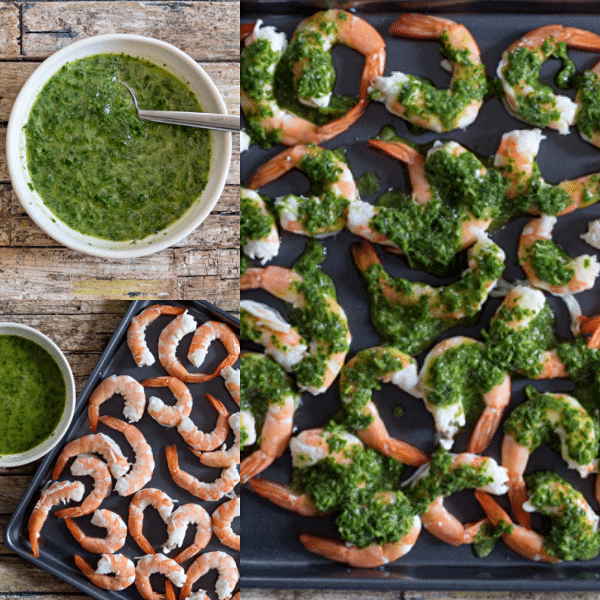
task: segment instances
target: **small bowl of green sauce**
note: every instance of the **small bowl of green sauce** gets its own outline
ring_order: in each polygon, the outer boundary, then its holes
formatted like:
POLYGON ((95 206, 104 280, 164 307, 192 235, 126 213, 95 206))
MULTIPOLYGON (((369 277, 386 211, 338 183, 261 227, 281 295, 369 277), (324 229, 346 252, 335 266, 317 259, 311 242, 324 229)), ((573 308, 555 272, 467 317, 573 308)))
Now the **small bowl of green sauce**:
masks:
POLYGON ((141 108, 226 114, 227 110, 219 91, 205 71, 188 55, 168 43, 136 35, 110 34, 77 41, 56 52, 39 66, 20 91, 11 113, 7 131, 7 157, 10 176, 17 196, 30 217, 49 235, 62 244, 78 251, 106 258, 125 259, 147 255, 178 243, 201 224, 219 199, 228 173, 231 155, 231 133, 143 121, 138 118, 132 101, 121 81, 127 82, 136 92, 141 108))
POLYGON ((14 323, 0 322, 0 467, 14 467, 35 461, 51 450, 63 437, 73 418, 75 403, 75 386, 72 371, 64 355, 55 343, 41 332, 27 326, 14 323))

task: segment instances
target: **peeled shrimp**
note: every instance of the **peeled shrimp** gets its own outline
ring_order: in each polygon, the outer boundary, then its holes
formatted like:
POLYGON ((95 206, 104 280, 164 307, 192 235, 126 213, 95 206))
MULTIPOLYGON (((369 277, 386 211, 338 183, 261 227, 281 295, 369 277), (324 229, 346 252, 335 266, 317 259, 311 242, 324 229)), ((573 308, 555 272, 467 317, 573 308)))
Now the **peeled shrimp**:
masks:
POLYGON ((163 521, 167 524, 174 507, 174 502, 166 493, 156 488, 144 488, 133 495, 129 508, 129 515, 128 522, 129 532, 140 548, 147 554, 153 554, 155 551, 142 532, 143 526, 144 511, 147 506, 151 505, 157 510, 163 521))
POLYGON ((212 529, 211 518, 205 509, 198 504, 189 503, 180 506, 169 515, 167 528, 168 538, 167 542, 163 546, 163 552, 167 552, 182 545, 188 525, 192 524, 196 524, 196 534, 192 544, 177 554, 173 559, 178 563, 182 563, 186 561, 203 550, 208 544, 212 536, 212 529))
POLYGON ((199 452, 191 448, 192 452, 197 456, 202 464, 206 466, 223 468, 228 467, 234 464, 240 464, 240 446, 241 424, 241 413, 239 412, 229 416, 229 425, 234 434, 234 441, 231 447, 227 450, 225 444, 219 449, 207 452, 199 452))
POLYGON ((127 335, 127 342, 136 363, 138 367, 149 366, 155 363, 155 358, 148 348, 145 338, 145 330, 148 325, 161 315, 180 315, 186 310, 182 307, 167 305, 154 305, 147 308, 133 318, 128 328, 127 335))
POLYGON ((133 584, 135 580, 135 566, 131 560, 122 554, 103 554, 98 562, 96 570, 86 561, 82 557, 75 555, 75 564, 90 581, 98 587, 107 590, 119 591, 127 588, 133 584))
POLYGON ((581 137, 595 146, 600 148, 600 132, 594 104, 599 93, 600 83, 600 63, 596 63, 591 69, 583 72, 578 79, 578 90, 575 99, 577 105, 576 120, 576 124, 581 137))
POLYGON ((112 479, 110 471, 107 465, 94 455, 88 455, 82 454, 77 457, 71 466, 71 473, 75 476, 91 476, 94 480, 94 487, 92 491, 83 501, 80 506, 67 508, 56 511, 55 515, 61 518, 69 517, 73 518, 92 513, 99 507, 104 499, 110 494, 112 483, 112 479))
POLYGON ((221 370, 220 376, 223 378, 227 389, 231 395, 232 398, 239 406, 240 402, 240 370, 232 367, 226 367, 221 370))
POLYGON ((235 518, 240 516, 240 498, 236 497, 223 503, 213 512, 211 517, 213 530, 218 539, 225 545, 235 550, 240 551, 240 535, 233 532, 232 523, 235 518))
POLYGON ((138 428, 112 416, 105 415, 99 419, 103 424, 122 433, 130 444, 135 454, 135 461, 131 469, 128 473, 117 479, 115 486, 115 491, 122 496, 128 496, 143 488, 152 477, 155 465, 152 448, 138 428))
POLYGON ((197 451, 205 451, 214 450, 225 441, 229 430, 229 413, 223 404, 211 395, 206 392, 205 397, 216 411, 218 414, 216 426, 212 432, 206 432, 199 430, 190 418, 185 418, 178 424, 177 429, 183 440, 192 448, 197 451))
POLYGON ((188 387, 184 382, 175 377, 167 376, 169 377, 155 377, 142 381, 142 386, 153 388, 167 386, 176 399, 176 405, 167 405, 160 399, 152 395, 148 400, 148 413, 152 418, 165 427, 175 427, 179 425, 183 419, 189 417, 191 413, 193 405, 193 399, 188 387))
POLYGON ((90 429, 92 433, 96 433, 99 414, 99 408, 101 404, 116 394, 122 395, 125 400, 125 406, 123 412, 124 416, 131 422, 136 422, 140 420, 143 415, 146 404, 146 396, 142 385, 130 376, 124 375, 118 376, 114 375, 105 379, 95 388, 90 397, 88 403, 88 416, 90 429))
POLYGON ((298 494, 291 490, 288 486, 272 481, 261 478, 253 478, 246 483, 260 496, 285 509, 296 513, 303 516, 312 517, 320 516, 321 514, 313 502, 306 493, 298 494))
POLYGON ((28 526, 29 538, 33 555, 39 557, 39 539, 41 530, 52 507, 64 502, 81 500, 85 490, 83 483, 79 482, 62 481, 52 483, 42 490, 40 497, 33 509, 28 522, 28 526))
POLYGON ((252 259, 259 259, 263 265, 279 253, 280 239, 275 219, 268 209, 261 195, 254 191, 240 186, 240 208, 241 212, 240 223, 240 245, 243 252, 252 259), (264 229, 268 228, 268 233, 264 235, 264 229), (250 216, 258 216, 258 221, 250 216))
POLYGON ((98 554, 113 554, 122 548, 125 543, 128 530, 127 526, 123 520, 118 514, 106 509, 99 509, 95 511, 91 520, 91 524, 107 529, 107 535, 103 538, 89 537, 77 526, 73 520, 69 518, 65 519, 65 523, 73 536, 86 551, 98 554))
POLYGON ((135 585, 140 595, 147 600, 164 600, 165 595, 153 591, 150 581, 150 576, 156 573, 161 573, 173 583, 176 587, 182 587, 186 581, 186 577, 185 570, 178 563, 162 554, 149 554, 139 559, 135 571, 135 585))
POLYGON ((191 494, 203 500, 215 501, 230 493, 240 481, 240 477, 236 465, 232 465, 222 470, 220 477, 212 482, 199 481, 196 477, 180 469, 176 445, 166 446, 166 455, 168 467, 174 483, 191 494))
POLYGON ((196 598, 199 600, 207 600, 208 596, 203 589, 192 593, 192 585, 201 577, 207 573, 212 569, 216 569, 219 575, 215 585, 215 590, 219 600, 228 600, 230 597, 239 580, 239 574, 237 566, 234 559, 226 553, 219 551, 215 551, 202 554, 187 568, 185 584, 182 587, 180 597, 182 599, 190 597, 196 598))
POLYGON ((208 348, 213 341, 220 340, 227 351, 228 355, 217 367, 211 375, 208 375, 211 379, 218 376, 223 368, 230 367, 235 363, 239 356, 240 350, 240 346, 238 338, 231 328, 224 323, 217 321, 207 321, 197 328, 192 338, 188 353, 188 358, 193 365, 199 368, 202 364, 207 356, 208 348))

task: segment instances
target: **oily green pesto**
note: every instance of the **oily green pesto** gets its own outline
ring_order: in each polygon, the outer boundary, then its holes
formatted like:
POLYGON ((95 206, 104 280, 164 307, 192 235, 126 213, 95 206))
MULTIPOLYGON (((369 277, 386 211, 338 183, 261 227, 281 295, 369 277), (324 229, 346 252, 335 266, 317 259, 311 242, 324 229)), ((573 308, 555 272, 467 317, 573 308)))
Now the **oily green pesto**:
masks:
POLYGON ((515 408, 504 424, 504 432, 512 436, 519 445, 527 447, 530 452, 539 447, 548 444, 560 452, 560 442, 555 431, 559 426, 565 431, 565 445, 568 456, 579 465, 587 465, 598 456, 598 443, 600 439, 598 423, 590 417, 584 409, 575 407, 556 394, 541 393, 531 386, 527 386, 526 391, 527 400, 515 408))
POLYGON ((473 551, 479 558, 483 558, 490 554, 494 547, 496 542, 505 533, 511 534, 515 526, 504 519, 501 519, 497 525, 492 525, 491 521, 486 521, 476 534, 473 543, 473 551))
POLYGON ((552 240, 536 240, 527 250, 524 259, 531 267, 537 276, 539 280, 550 285, 563 286, 569 283, 575 275, 575 269, 572 258, 552 240))
POLYGON ((538 471, 525 477, 530 502, 538 512, 547 517, 550 524, 548 530, 544 536, 544 547, 547 552, 562 560, 590 560, 596 557, 600 552, 600 536, 581 505, 587 504, 583 495, 556 473, 551 471, 538 471))
POLYGON ((258 200, 254 198, 241 194, 240 199, 240 246, 243 249, 249 241, 262 239, 267 237, 275 224, 275 219, 268 211, 266 203, 266 198, 262 197, 258 200))
POLYGON ((211 153, 210 131, 200 129, 155 123, 139 119, 127 90, 118 82, 126 81, 136 92, 141 108, 160 110, 202 111, 202 107, 187 85, 162 68, 147 61, 122 54, 98 54, 67 63, 48 81, 37 98, 25 127, 28 167, 34 186, 49 209, 70 227, 82 233, 115 241, 138 240, 159 232, 184 215, 205 188, 208 178, 211 153))
POLYGON ((375 194, 379 188, 380 184, 380 178, 375 172, 367 171, 360 178, 356 179, 356 184, 360 197, 375 194))
POLYGON ((61 419, 66 403, 66 385, 58 364, 46 350, 33 341, 14 335, 0 335, 0 455, 9 455, 25 452, 39 445, 53 433, 61 419))
POLYGON ((578 88, 577 99, 579 106, 577 114, 577 127, 581 134, 591 139, 600 129, 600 79, 597 74, 590 70, 586 70, 578 79, 578 88))

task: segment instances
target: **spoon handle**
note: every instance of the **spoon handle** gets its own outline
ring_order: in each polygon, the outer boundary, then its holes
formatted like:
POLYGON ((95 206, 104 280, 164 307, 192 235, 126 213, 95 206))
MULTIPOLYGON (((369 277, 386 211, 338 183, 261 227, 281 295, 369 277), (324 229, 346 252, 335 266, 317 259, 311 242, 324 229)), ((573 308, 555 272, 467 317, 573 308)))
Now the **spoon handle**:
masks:
POLYGON ((151 121, 188 126, 213 129, 234 132, 240 130, 240 117, 232 115, 215 114, 196 112, 164 111, 138 110, 139 117, 151 121))

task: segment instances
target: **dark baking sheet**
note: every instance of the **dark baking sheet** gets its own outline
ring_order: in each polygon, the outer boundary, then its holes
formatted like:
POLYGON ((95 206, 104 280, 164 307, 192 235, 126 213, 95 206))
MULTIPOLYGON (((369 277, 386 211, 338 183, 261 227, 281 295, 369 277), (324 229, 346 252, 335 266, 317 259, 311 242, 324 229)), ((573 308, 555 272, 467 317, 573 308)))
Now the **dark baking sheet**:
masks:
MULTIPOLYGON (((41 532, 39 558, 32 557, 27 530, 27 522, 33 506, 39 497, 39 489, 50 479, 53 465, 64 444, 60 444, 44 458, 6 527, 4 534, 6 544, 11 550, 38 566, 98 599, 141 599, 134 585, 120 592, 103 590, 93 585, 74 564, 73 554, 79 554, 94 566, 99 556, 84 551, 71 535, 64 523, 51 512, 41 532)), ((73 422, 65 437, 65 442, 90 433, 87 420, 87 400, 99 381, 113 374, 128 374, 140 381, 147 378, 166 374, 158 361, 156 348, 160 331, 174 317, 161 316, 147 328, 146 333, 149 347, 157 359, 155 365, 137 368, 126 343, 127 329, 133 317, 145 308, 158 302, 144 301, 133 301, 130 306, 77 399, 73 422)), ((212 480, 219 475, 220 470, 204 467, 189 451, 175 428, 163 428, 146 413, 136 424, 153 447, 156 466, 152 479, 144 487, 158 487, 178 501, 175 506, 190 502, 200 503, 210 514, 228 498, 213 502, 202 501, 174 484, 167 467, 164 447, 176 442, 181 467, 201 479, 212 480)), ((216 420, 215 412, 202 396, 207 391, 223 402, 231 413, 239 410, 227 391, 220 376, 209 382, 188 385, 195 401, 191 417, 200 428, 211 431, 216 420)), ((239 335, 239 320, 205 301, 159 303, 184 306, 199 324, 213 319, 225 322, 239 335)), ((144 534, 157 552, 166 540, 166 526, 156 511, 151 508, 144 513, 144 534)), ((131 496, 123 498, 114 492, 100 505, 120 514, 126 523, 131 496)), ((203 370, 215 369, 226 353, 219 343, 211 344, 203 370)), ((100 413, 113 415, 124 420, 122 413, 123 401, 118 395, 101 405, 100 413)), ((133 452, 121 434, 99 424, 98 431, 113 437, 130 461, 134 458, 133 452)), ((89 524, 92 514, 74 520, 89 536, 102 536, 106 531, 89 524)), ((144 554, 129 534, 125 546, 119 551, 133 560, 144 554)), ((222 550, 239 559, 239 553, 225 546, 214 536, 204 551, 222 550)), ((168 403, 173 401, 168 388, 146 388, 147 399, 153 394, 168 403)), ((187 334, 178 346, 178 355, 184 365, 188 364, 186 356, 192 334, 187 334)), ((212 571, 194 586, 213 590, 217 572, 212 571)), ((195 527, 189 527, 184 542, 184 547, 191 543, 195 534, 195 527)), ((73 480, 69 462, 59 480, 73 480)), ((165 589, 160 576, 152 576, 157 590, 165 589)), ((91 478, 82 479, 89 494, 91 478)), ((190 559, 182 565, 186 568, 194 561, 190 559)), ((233 436, 230 432, 226 443, 231 444, 233 436)), ((175 556, 175 549, 167 555, 175 556)), ((236 521, 233 529, 239 531, 236 521)))
MULTIPOLYGON (((244 546, 241 569, 243 587, 319 589, 324 588, 351 589, 599 590, 600 557, 586 563, 572 562, 555 566, 525 560, 500 542, 486 559, 477 558, 469 546, 451 547, 423 530, 414 548, 404 557, 380 569, 351 569, 307 552, 299 542, 299 534, 306 532, 337 536, 333 518, 312 519, 285 512, 243 487, 244 509, 242 519, 244 546)), ((399 13, 419 10, 430 12, 464 23, 478 40, 489 75, 494 75, 503 49, 525 33, 544 24, 558 23, 600 32, 600 3, 490 2, 364 2, 336 3, 346 8, 353 7, 381 32, 387 44, 386 76, 396 70, 429 77, 439 86, 447 85, 450 77, 440 67, 439 43, 401 40, 386 33, 399 13)), ((321 145, 328 148, 344 147, 356 178, 372 170, 382 179, 378 195, 391 187, 406 187, 399 163, 367 148, 364 143, 388 124, 393 124, 401 136, 421 144, 437 139, 454 139, 477 152, 493 156, 503 132, 531 127, 509 116, 497 98, 485 102, 475 122, 465 131, 411 135, 404 120, 389 114, 382 104, 371 102, 366 113, 349 131, 321 145)), ((322 267, 336 283, 339 302, 347 313, 353 339, 349 356, 380 341, 370 322, 367 297, 350 257, 349 245, 358 239, 346 230, 334 238, 324 238, 328 256, 322 267)), ((582 140, 574 127, 567 137, 546 129, 537 159, 543 176, 552 184, 600 170, 600 150, 582 140)), ((432 418, 422 403, 389 384, 373 396, 391 434, 429 451, 435 448, 432 418), (405 407, 404 417, 394 417, 391 410, 397 403, 405 407)), ((265 0, 261 2, 242 2, 242 22, 252 22, 259 18, 290 36, 302 17, 324 7, 324 2, 289 3, 265 0)), ((578 238, 590 220, 600 218, 600 203, 559 219, 553 238, 573 255, 597 252, 578 238)), ((314 397, 306 394, 296 417, 297 430, 324 425, 340 405, 336 384, 325 395, 314 397)), ((544 468, 554 469, 584 492, 594 509, 600 510, 594 498, 591 478, 580 480, 551 449, 541 448, 533 454, 528 471, 544 468)), ((337 93, 356 93, 363 59, 347 48, 335 48, 334 57, 338 71, 337 93)), ((507 252, 505 278, 511 281, 526 278, 515 260, 520 231, 529 218, 519 218, 492 236, 507 252)), ((463 522, 476 520, 484 514, 469 491, 448 498, 446 504, 463 522)), ((307 191, 308 180, 295 171, 259 191, 271 197, 307 191)), ((281 252, 270 264, 291 266, 304 248, 306 239, 283 231, 281 252)), ((410 269, 398 258, 378 252, 388 273, 439 285, 447 282, 410 269)), ((266 151, 254 146, 242 156, 242 183, 247 183, 255 168, 282 150, 281 145, 266 151)), ((502 300, 490 298, 478 323, 472 328, 456 327, 439 338, 467 335, 481 340, 481 332, 502 300)), ((570 338, 568 311, 560 299, 547 297, 557 317, 557 334, 570 338)), ((577 295, 585 315, 600 313, 599 284, 593 290, 577 295)), ((290 462, 288 452, 262 475, 283 482, 289 482, 290 462)), ((600 59, 600 54, 569 51, 579 70, 590 68, 600 59)), ((569 381, 535 382, 538 390, 567 391, 574 388, 569 381)), ((283 304, 262 292, 244 292, 242 297, 264 301, 286 313, 283 304)), ((514 380, 510 410, 523 400, 526 380, 514 380)), ((542 70, 542 80, 550 84, 559 61, 547 61, 542 70)), ((501 427, 487 453, 499 460, 501 427)), ((465 451, 469 432, 457 438, 453 451, 465 451)), ((373 201, 376 195, 362 199, 373 201)), ((422 365, 423 353, 417 357, 422 365)))

